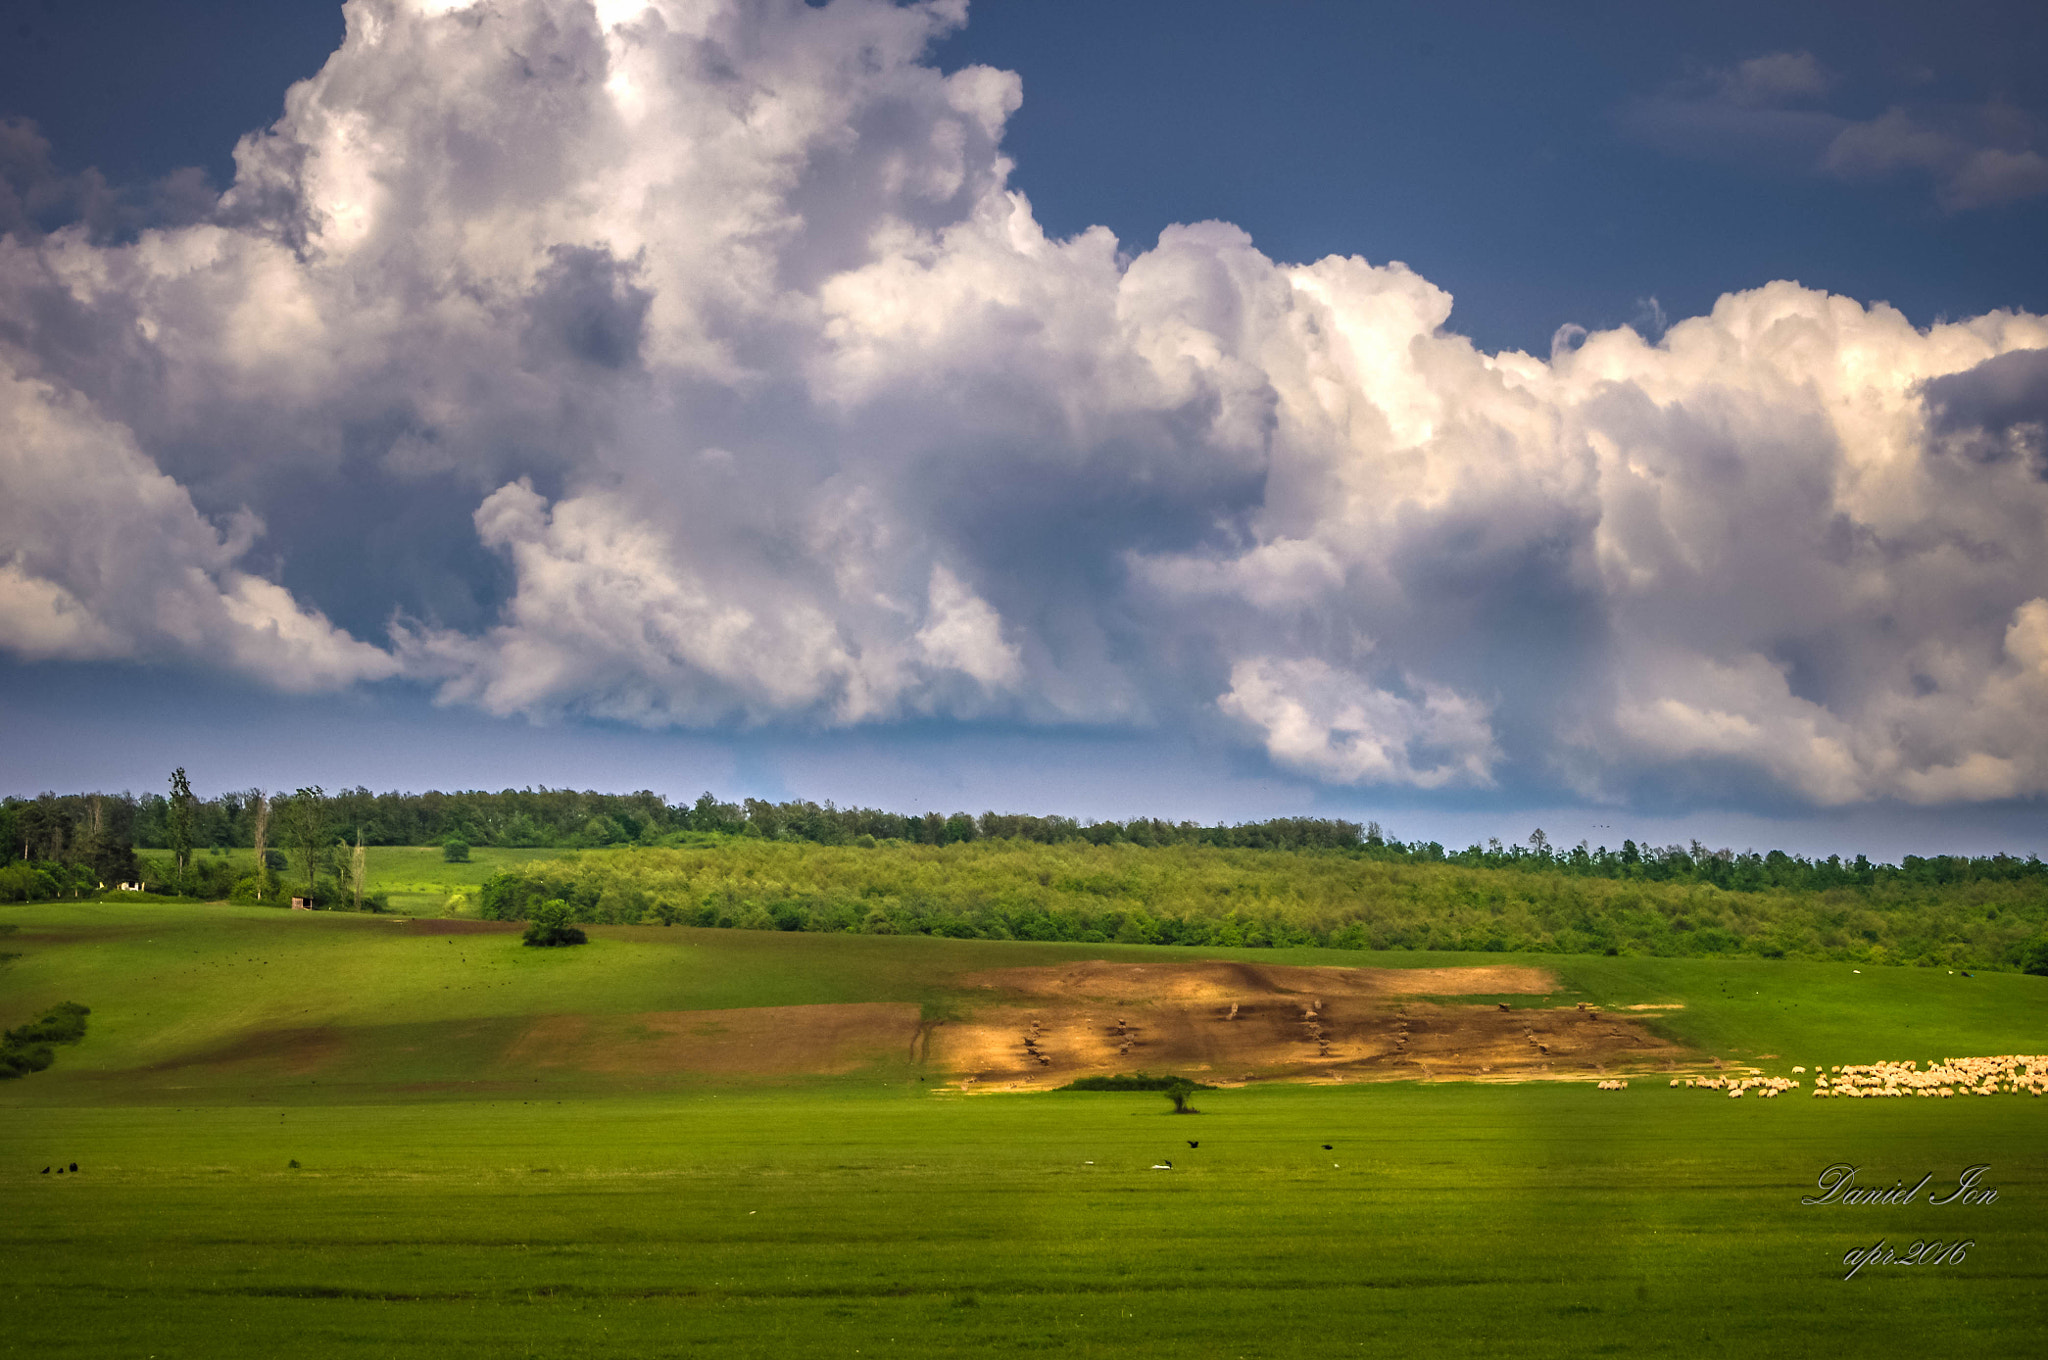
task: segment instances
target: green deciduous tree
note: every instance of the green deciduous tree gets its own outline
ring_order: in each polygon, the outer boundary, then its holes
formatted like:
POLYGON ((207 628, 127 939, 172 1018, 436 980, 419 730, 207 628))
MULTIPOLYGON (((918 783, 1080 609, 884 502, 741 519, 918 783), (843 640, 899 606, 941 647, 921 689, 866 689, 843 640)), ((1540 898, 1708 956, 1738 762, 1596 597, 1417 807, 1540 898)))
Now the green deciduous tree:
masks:
POLYGON ((318 860, 327 840, 326 812, 324 791, 320 786, 300 787, 293 795, 277 800, 276 816, 282 842, 300 854, 305 875, 307 896, 312 896, 315 890, 318 860))

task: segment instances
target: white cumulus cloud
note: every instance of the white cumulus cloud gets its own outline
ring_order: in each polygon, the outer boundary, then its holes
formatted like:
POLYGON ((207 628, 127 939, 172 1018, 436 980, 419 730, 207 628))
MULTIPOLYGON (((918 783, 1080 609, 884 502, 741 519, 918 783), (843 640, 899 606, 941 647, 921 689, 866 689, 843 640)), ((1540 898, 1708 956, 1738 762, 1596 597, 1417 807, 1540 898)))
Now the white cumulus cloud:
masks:
MULTIPOLYGON (((1451 296, 1397 261, 1274 261, 1229 223, 1184 223, 1150 243, 1045 234, 1001 146, 1023 88, 1008 72, 931 66, 930 42, 965 18, 959 3, 496 0, 476 5, 350 0, 344 46, 237 150, 237 179, 199 221, 119 238, 38 218, 0 239, 0 645, 22 657, 184 659, 307 689, 400 675, 498 715, 591 715, 651 725, 888 723, 909 718, 1196 729, 1315 781, 1435 789, 1515 783, 1617 799, 1641 788, 1770 790, 1814 803, 1982 800, 2048 791, 2048 489, 2039 454, 2048 322, 2007 312, 1917 329, 1896 312, 1777 281, 1646 337, 1621 327, 1543 357, 1484 353, 1453 330, 1451 296)), ((1694 95, 1735 120, 1791 117, 1809 159, 1843 131, 1814 109, 1830 78, 1809 56, 1781 54, 1722 74, 1694 95)))

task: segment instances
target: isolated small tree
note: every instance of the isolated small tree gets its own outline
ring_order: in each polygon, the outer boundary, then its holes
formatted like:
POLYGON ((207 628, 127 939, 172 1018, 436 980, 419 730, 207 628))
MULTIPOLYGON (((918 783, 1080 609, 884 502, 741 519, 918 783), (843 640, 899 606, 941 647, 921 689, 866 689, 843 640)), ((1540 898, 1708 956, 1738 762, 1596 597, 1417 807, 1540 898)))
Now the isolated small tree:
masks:
POLYGON ((562 900, 549 900, 537 908, 523 936, 523 945, 542 947, 554 947, 584 944, 588 941, 585 932, 572 924, 570 908, 562 900))
POLYGON ((366 855, 360 827, 350 861, 350 876, 355 910, 360 913, 363 907, 366 872, 366 855))
POLYGON ((250 804, 252 815, 254 852, 256 864, 257 900, 261 901, 270 883, 267 838, 272 804, 261 789, 251 790, 250 804))
POLYGON ((442 845, 444 863, 466 863, 470 861, 471 847, 464 839, 452 835, 442 845))
POLYGON ((1199 1114, 1188 1102, 1198 1087, 1192 1080, 1182 1077, 1174 1079, 1161 1093, 1174 1104, 1173 1114, 1199 1114))

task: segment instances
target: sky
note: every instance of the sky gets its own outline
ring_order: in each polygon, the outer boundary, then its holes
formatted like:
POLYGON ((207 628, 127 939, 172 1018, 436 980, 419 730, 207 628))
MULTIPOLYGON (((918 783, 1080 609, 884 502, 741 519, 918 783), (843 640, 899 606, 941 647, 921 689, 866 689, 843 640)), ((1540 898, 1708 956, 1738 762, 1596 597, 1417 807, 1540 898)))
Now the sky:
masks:
POLYGON ((1203 821, 1336 814, 1415 838, 1685 841, 1878 855, 2048 848, 2048 21, 2027 5, 1434 6, 1317 4, 536 0, 217 3, 9 0, 0 17, 0 793, 157 786, 174 763, 199 787, 586 787, 1203 821))

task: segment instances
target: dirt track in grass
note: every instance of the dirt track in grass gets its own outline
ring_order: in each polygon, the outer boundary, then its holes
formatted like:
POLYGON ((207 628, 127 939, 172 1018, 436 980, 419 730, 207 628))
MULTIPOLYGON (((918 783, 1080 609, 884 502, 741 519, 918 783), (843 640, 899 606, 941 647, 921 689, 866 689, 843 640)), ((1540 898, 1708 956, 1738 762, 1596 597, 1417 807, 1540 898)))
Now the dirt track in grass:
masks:
POLYGON ((920 1031, 920 1007, 907 1003, 855 1003, 715 1010, 545 1017, 530 1024, 505 1055, 506 1064, 541 1071, 560 1069, 630 1075, 694 1072, 747 1075, 840 1074, 883 1060, 904 1060, 920 1031))
POLYGON ((1220 1084, 1273 1080, 1323 1082, 1444 1078, 1507 1080, 1563 1079, 1672 1064, 1686 1051, 1657 1037, 1637 1019, 1572 1007, 1542 1008, 1447 1004, 1419 997, 1541 995, 1557 990, 1556 980, 1543 969, 1524 967, 1401 969, 1298 968, 1239 963, 1133 964, 1091 962, 1068 966, 995 970, 961 979, 989 997, 970 1019, 943 1026, 934 1037, 933 1058, 970 1089, 1045 1089, 1091 1074, 1140 1071, 1185 1074, 1220 1084))

